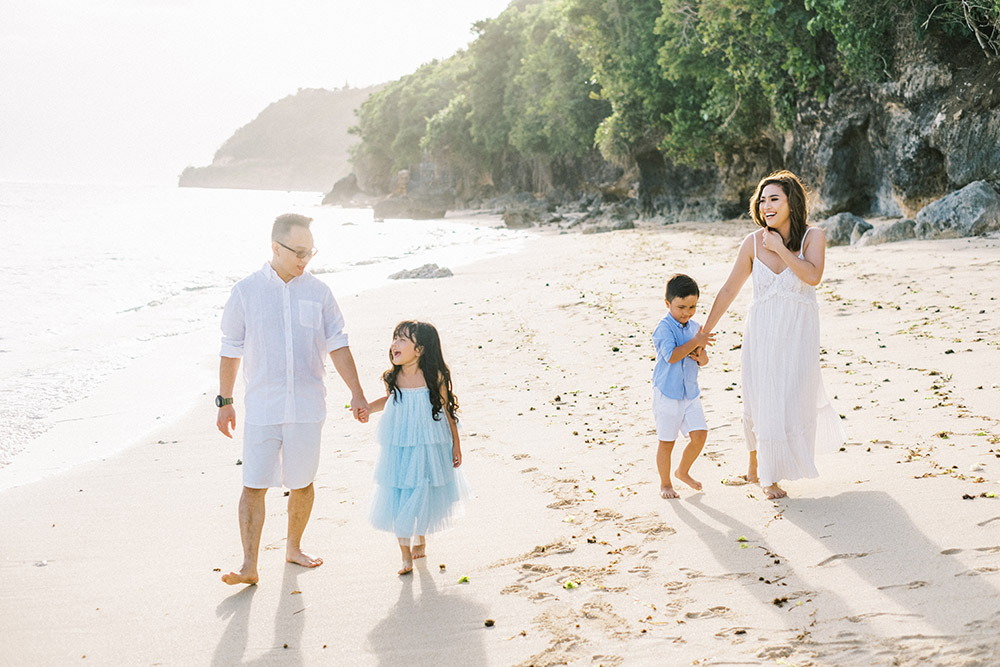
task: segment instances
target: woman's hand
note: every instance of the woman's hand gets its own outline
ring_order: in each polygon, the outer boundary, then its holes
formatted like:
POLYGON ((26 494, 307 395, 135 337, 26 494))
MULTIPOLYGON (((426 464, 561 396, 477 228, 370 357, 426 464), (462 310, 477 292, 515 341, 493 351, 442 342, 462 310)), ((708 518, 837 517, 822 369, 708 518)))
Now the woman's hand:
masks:
POLYGON ((762 243, 764 248, 781 255, 781 250, 779 249, 785 248, 784 242, 780 234, 770 228, 765 228, 765 229, 762 235, 762 243))

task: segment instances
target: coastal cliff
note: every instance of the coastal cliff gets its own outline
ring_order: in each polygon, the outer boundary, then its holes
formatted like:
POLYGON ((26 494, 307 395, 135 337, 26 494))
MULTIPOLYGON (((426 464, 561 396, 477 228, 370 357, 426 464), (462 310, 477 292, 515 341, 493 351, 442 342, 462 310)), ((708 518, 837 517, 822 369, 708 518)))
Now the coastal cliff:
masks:
POLYGON ((745 216, 749 199, 759 178, 779 168, 797 172, 810 187, 813 218, 849 213, 859 216, 909 218, 935 200, 978 181, 1000 190, 1000 10, 968 8, 961 0, 832 4, 771 0, 755 5, 709 1, 639 0, 617 11, 582 0, 517 1, 497 18, 476 24, 477 38, 468 49, 445 61, 429 63, 374 95, 360 108, 353 174, 327 195, 327 202, 348 205, 384 200, 395 217, 406 217, 407 209, 478 208, 510 212, 513 225, 528 226, 585 217, 628 223, 637 217, 663 221, 728 219, 745 216))
POLYGON ((180 174, 179 185, 185 187, 231 188, 312 191, 322 192, 328 190, 331 183, 350 173, 349 147, 358 140, 347 131, 356 122, 355 111, 378 87, 332 89, 303 89, 268 106, 252 121, 238 130, 217 151, 211 164, 203 167, 188 167, 180 174))

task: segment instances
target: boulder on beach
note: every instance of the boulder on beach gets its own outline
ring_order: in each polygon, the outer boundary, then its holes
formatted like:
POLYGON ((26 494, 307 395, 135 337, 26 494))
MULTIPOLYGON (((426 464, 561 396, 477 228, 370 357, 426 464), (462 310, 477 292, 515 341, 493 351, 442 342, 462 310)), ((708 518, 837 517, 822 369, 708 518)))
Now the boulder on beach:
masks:
POLYGON ((981 235, 1000 229, 1000 195, 985 181, 976 181, 939 199, 922 208, 916 216, 915 234, 917 238, 928 239, 956 238, 981 235))
POLYGON ((435 263, 430 263, 414 269, 403 270, 390 275, 389 278, 394 280, 403 279, 427 279, 449 277, 453 276, 453 272, 449 269, 445 267, 440 267, 435 263))
POLYGON ((874 245, 911 239, 915 239, 915 221, 911 219, 900 219, 887 224, 877 226, 862 235, 855 245, 860 246, 874 245))
POLYGON ((862 218, 846 211, 832 216, 817 224, 823 229, 826 235, 828 247, 852 244, 868 230, 873 227, 862 218))

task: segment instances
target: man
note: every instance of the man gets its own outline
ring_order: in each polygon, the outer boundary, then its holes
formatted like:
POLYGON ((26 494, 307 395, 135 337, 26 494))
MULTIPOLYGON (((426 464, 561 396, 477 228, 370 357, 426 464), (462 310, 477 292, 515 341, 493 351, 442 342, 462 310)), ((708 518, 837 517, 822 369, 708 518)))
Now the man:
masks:
POLYGON ((310 568, 322 565, 322 559, 303 552, 300 544, 314 501, 313 480, 318 470, 321 432, 325 417, 324 357, 329 354, 336 370, 351 392, 351 411, 359 421, 368 409, 344 329, 344 318, 328 286, 304 270, 316 251, 309 227, 312 219, 298 214, 283 214, 275 220, 272 230, 272 259, 259 270, 236 284, 223 312, 217 428, 230 439, 237 422, 233 391, 240 364, 244 358, 245 397, 243 463, 243 489, 239 505, 239 521, 244 560, 240 569, 222 576, 227 585, 258 583, 257 561, 265 513, 265 494, 269 487, 289 487, 286 561, 310 568))

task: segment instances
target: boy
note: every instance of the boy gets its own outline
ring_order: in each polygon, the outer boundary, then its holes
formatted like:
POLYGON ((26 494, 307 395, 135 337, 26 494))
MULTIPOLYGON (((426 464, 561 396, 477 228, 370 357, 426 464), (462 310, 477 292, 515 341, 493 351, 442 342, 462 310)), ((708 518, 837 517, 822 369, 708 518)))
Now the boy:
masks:
POLYGON ((691 439, 674 474, 677 478, 696 490, 702 490, 702 484, 690 476, 690 468, 704 446, 707 436, 707 427, 700 399, 700 392, 697 382, 698 368, 708 363, 706 348, 714 342, 715 333, 707 333, 691 319, 695 312, 699 296, 698 284, 687 275, 675 274, 667 282, 665 300, 669 312, 658 324, 652 336, 657 355, 653 376, 653 410, 659 443, 656 460, 661 483, 660 494, 663 499, 679 498, 678 493, 673 489, 670 476, 672 450, 679 431, 691 439))

